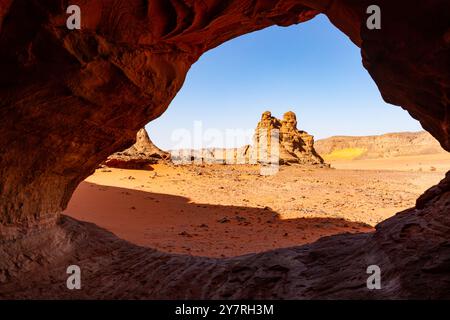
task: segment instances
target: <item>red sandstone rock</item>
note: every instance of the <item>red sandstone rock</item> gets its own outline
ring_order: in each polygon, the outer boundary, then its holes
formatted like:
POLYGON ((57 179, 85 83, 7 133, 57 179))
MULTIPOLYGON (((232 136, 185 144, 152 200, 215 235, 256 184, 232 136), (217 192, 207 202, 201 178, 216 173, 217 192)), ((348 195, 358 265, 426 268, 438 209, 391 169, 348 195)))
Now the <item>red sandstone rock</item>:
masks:
POLYGON ((222 261, 161 254, 144 248, 133 247, 90 225, 63 219, 62 224, 55 227, 55 222, 78 184, 111 154, 132 145, 137 131, 164 111, 182 85, 189 67, 205 52, 234 37, 275 24, 286 26, 307 20, 322 12, 362 50, 363 65, 368 70, 386 101, 404 108, 450 152, 450 118, 449 114, 450 62, 449 32, 450 4, 447 0, 428 0, 406 5, 401 1, 377 0, 382 9, 382 29, 373 31, 364 27, 369 0, 217 0, 189 1, 185 0, 123 1, 118 0, 78 1, 83 13, 82 31, 68 31, 65 27, 67 0, 44 1, 8 0, 0 2, 0 212, 0 267, 0 297, 67 297, 67 291, 62 291, 59 276, 68 262, 81 259, 90 267, 88 290, 81 292, 81 297, 100 298, 185 298, 194 297, 311 298, 324 297, 385 298, 390 297, 449 298, 449 204, 450 194, 445 182, 422 198, 417 209, 411 209, 381 224, 375 234, 330 237, 308 246, 248 256, 222 261), (380 261, 386 273, 386 290, 368 293, 358 273, 370 263, 380 261), (197 280, 195 288, 190 281, 194 273, 197 280), (133 275, 135 265, 143 266, 133 275))

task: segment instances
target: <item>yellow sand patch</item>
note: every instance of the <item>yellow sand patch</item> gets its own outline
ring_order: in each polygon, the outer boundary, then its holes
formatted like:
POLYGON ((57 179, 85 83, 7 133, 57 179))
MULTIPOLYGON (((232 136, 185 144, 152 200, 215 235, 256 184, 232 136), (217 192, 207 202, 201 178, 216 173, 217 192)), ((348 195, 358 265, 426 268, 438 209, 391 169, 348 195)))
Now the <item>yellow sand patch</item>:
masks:
POLYGON ((329 154, 325 155, 324 156, 325 161, 340 160, 353 160, 358 158, 364 154, 367 150, 363 148, 347 148, 345 149, 335 150, 329 154))

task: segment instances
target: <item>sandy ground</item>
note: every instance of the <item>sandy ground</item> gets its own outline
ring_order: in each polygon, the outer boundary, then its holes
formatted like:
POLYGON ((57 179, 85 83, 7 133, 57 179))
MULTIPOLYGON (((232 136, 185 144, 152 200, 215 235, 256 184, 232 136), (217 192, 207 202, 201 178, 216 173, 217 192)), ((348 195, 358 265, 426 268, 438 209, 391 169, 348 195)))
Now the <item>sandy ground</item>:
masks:
POLYGON ((98 170, 78 187, 65 213, 80 220, 92 222, 133 243, 167 252, 216 257, 227 257, 310 243, 324 236, 347 232, 371 232, 375 224, 407 208, 414 206, 415 200, 420 194, 444 177, 443 158, 436 157, 418 164, 416 158, 398 160, 370 160, 334 163, 334 167, 348 169, 316 169, 297 167, 282 167, 279 173, 274 176, 261 176, 258 166, 185 166, 155 165, 153 171, 142 171, 104 168, 98 170), (432 171, 426 167, 435 167, 432 171), (395 170, 401 167, 403 171, 395 170))

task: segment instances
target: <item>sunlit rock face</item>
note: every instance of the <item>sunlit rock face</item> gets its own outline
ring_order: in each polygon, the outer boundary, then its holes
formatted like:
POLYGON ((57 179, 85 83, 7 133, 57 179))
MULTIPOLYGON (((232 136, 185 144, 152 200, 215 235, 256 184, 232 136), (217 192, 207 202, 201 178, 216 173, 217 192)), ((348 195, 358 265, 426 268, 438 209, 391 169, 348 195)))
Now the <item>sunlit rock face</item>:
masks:
POLYGON ((295 113, 290 111, 285 113, 282 120, 278 119, 272 115, 270 111, 266 111, 261 115, 261 119, 258 123, 253 134, 252 144, 233 148, 209 148, 196 150, 192 149, 174 150, 171 152, 173 164, 247 164, 268 166, 289 165, 303 165, 312 166, 329 167, 317 153, 314 148, 314 137, 306 132, 297 128, 297 119, 295 113))
POLYGON ((291 111, 285 113, 282 120, 273 117, 270 111, 267 111, 262 114, 261 119, 256 128, 254 136, 253 147, 248 149, 247 153, 252 155, 258 162, 262 162, 266 159, 270 159, 273 153, 276 153, 277 162, 281 164, 324 165, 324 161, 316 152, 314 148, 314 138, 306 132, 297 128, 297 118, 295 113, 291 111))
MULTIPOLYGON (((365 27, 367 7, 374 1, 362 0, 215 0, 193 1, 182 0, 124 1, 119 0, 77 1, 82 11, 82 30, 70 32, 65 26, 67 1, 5 0, 0 3, 0 180, 0 236, 1 240, 24 238, 1 248, 1 279, 10 295, 39 297, 44 291, 59 296, 59 285, 51 285, 52 275, 38 273, 44 260, 50 264, 67 260, 71 251, 66 240, 79 231, 88 237, 101 235, 71 224, 62 231, 55 224, 77 185, 111 154, 131 146, 139 129, 162 113, 181 87, 189 68, 204 52, 240 35, 274 25, 287 26, 308 20, 322 12, 361 49, 363 64, 373 78, 386 101, 404 108, 450 152, 449 90, 450 86, 450 3, 446 0, 428 0, 406 5, 401 1, 377 0, 382 10, 382 30, 370 30, 365 27), (15 287, 23 272, 40 279, 27 291, 27 282, 15 287), (34 249, 26 260, 23 255, 24 245, 34 249), (27 261, 25 269, 18 270, 14 261, 27 261), (33 246, 26 236, 42 237, 33 246), (45 228, 48 233, 34 232, 45 228)), ((264 263, 266 255, 239 258, 239 264, 272 273, 271 281, 255 280, 260 297, 340 297, 359 296, 346 280, 354 279, 353 269, 365 266, 369 260, 385 259, 390 290, 371 295, 359 290, 361 297, 415 297, 420 298, 449 297, 448 271, 450 226, 448 219, 450 193, 446 183, 420 201, 421 209, 403 213, 382 224, 374 235, 351 238, 335 237, 298 251, 309 263, 294 263, 290 268, 258 269, 264 263), (285 290, 279 282, 298 283, 296 279, 303 279, 304 291, 285 290), (422 286, 421 293, 411 286, 419 282, 422 286), (329 288, 313 279, 325 279, 329 288), (348 250, 347 243, 361 250, 348 250), (330 271, 343 269, 345 274, 330 271)), ((190 291, 187 282, 176 280, 159 295, 166 297, 248 297, 250 293, 240 290, 230 293, 235 284, 227 271, 233 269, 238 280, 249 269, 234 270, 233 261, 221 267, 221 289, 213 286, 190 291)), ((96 290, 89 291, 91 297, 105 297, 104 287, 110 285, 112 297, 124 297, 133 284, 117 276, 98 284, 96 290)), ((204 265, 196 258, 177 257, 176 264, 183 270, 198 263, 204 271, 204 265)), ((171 274, 161 270, 148 277, 148 286, 154 288, 154 282, 163 283, 171 274)), ((111 263, 112 275, 129 266, 111 263)), ((294 252, 285 249, 281 255, 291 262, 294 252)), ((132 250, 125 245, 113 242, 116 250, 132 250)), ((208 283, 215 273, 204 274, 202 283, 208 283)))

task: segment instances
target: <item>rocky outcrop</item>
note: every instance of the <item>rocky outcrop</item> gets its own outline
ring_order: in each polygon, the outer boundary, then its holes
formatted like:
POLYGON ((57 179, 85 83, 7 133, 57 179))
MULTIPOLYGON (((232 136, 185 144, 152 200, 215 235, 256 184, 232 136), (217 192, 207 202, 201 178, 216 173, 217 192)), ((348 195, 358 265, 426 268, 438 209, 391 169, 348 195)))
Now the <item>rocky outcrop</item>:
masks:
POLYGON ((322 159, 316 152, 314 148, 314 138, 306 132, 297 129, 297 121, 295 113, 291 111, 284 114, 282 121, 272 116, 270 111, 267 111, 262 114, 261 119, 254 132, 253 140, 253 144, 237 148, 213 148, 194 150, 189 149, 175 150, 171 152, 173 160, 175 164, 205 164, 260 164, 285 165, 294 164, 327 166, 322 159))
POLYGON ((170 153, 164 151, 155 146, 150 139, 146 130, 143 128, 137 132, 136 143, 132 146, 124 151, 118 152, 108 157, 105 163, 106 166, 111 167, 129 169, 149 169, 151 164, 155 164, 162 161, 168 161, 170 158, 170 153))
POLYGON ((101 241, 110 238, 90 225, 58 219, 77 185, 111 154, 133 145, 137 131, 164 111, 181 87, 191 65, 205 52, 235 37, 273 25, 287 26, 309 20, 322 12, 361 49, 363 64, 373 78, 385 101, 402 107, 439 141, 445 150, 450 151, 450 72, 450 3, 446 0, 415 1, 407 6, 402 1, 376 0, 382 11, 382 27, 379 31, 366 28, 367 10, 372 0, 215 0, 193 1, 179 0, 129 1, 113 0, 79 1, 83 17, 81 31, 70 31, 65 27, 67 1, 6 0, 0 3, 0 190, 1 297, 42 296, 66 297, 70 295, 60 281, 68 262, 85 261, 87 268, 87 290, 78 293, 85 297, 255 297, 282 297, 299 298, 334 297, 385 298, 390 297, 449 298, 449 191, 444 187, 420 207, 402 213, 379 225, 376 234, 331 237, 312 245, 232 259, 224 262, 190 257, 165 255, 148 249, 132 247, 119 241, 101 241), (386 285, 384 291, 367 292, 362 277, 368 263, 381 263, 386 285))
POLYGON ((368 159, 391 158, 395 157, 433 154, 446 153, 437 140, 427 132, 422 131, 420 132, 412 132, 392 133, 374 136, 337 136, 317 141, 315 145, 317 152, 325 158, 339 158, 339 153, 345 153, 345 151, 350 151, 352 159, 368 159))
POLYGON ((253 152, 258 160, 258 162, 262 162, 266 159, 270 159, 273 153, 277 153, 275 158, 279 158, 279 164, 296 164, 319 165, 324 165, 324 161, 316 152, 314 148, 314 138, 306 132, 297 129, 297 118, 295 113, 291 111, 285 113, 282 120, 273 117, 270 111, 267 111, 262 114, 261 120, 258 124, 256 129, 252 149, 247 152, 253 152), (274 148, 274 141, 276 145, 274 148))
POLYGON ((270 111, 266 111, 261 115, 261 120, 256 127, 253 139, 253 144, 244 146, 239 148, 214 148, 194 150, 186 149, 172 151, 172 159, 175 164, 188 164, 192 163, 203 164, 258 164, 287 165, 292 164, 315 165, 327 166, 314 149, 314 137, 303 131, 297 129, 297 117, 294 112, 290 111, 285 113, 282 120, 273 117, 270 111))

